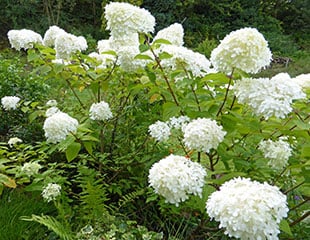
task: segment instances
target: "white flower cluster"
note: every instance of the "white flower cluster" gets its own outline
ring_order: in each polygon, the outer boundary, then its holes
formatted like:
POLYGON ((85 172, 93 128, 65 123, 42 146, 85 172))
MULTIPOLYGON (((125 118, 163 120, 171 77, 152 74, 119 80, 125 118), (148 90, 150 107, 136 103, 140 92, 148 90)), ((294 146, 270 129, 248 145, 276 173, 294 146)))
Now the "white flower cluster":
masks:
POLYGON ((39 163, 34 162, 30 162, 28 163, 24 163, 24 164, 21 168, 21 172, 25 174, 29 177, 34 175, 37 174, 42 167, 39 163))
POLYGON ((37 33, 30 30, 25 29, 19 30, 10 30, 8 33, 8 37, 12 48, 16 48, 18 51, 22 48, 26 49, 33 48, 34 44, 37 43, 42 44, 49 47, 54 47, 56 51, 56 59, 69 59, 74 52, 79 51, 83 51, 87 49, 87 44, 86 39, 82 36, 76 36, 72 34, 68 33, 62 29, 56 26, 50 26, 48 30, 44 33, 44 38, 42 39, 41 35, 37 33))
POLYGON ((181 116, 179 117, 172 117, 167 121, 166 122, 158 121, 153 124, 152 123, 149 127, 149 131, 150 135, 158 141, 161 142, 168 140, 171 134, 171 131, 174 129, 178 130, 182 129, 190 122, 190 118, 186 116, 181 116))
POLYGON ((206 118, 200 118, 193 120, 189 123, 183 128, 185 146, 190 149, 199 151, 208 152, 212 149, 216 149, 223 140, 226 133, 222 128, 222 126, 217 125, 216 121, 206 118))
MULTIPOLYGON (((133 71, 146 65, 150 61, 138 59, 134 57, 140 53, 139 46, 139 33, 148 33, 154 31, 155 19, 147 10, 134 6, 128 3, 112 2, 105 6, 105 17, 107 21, 107 29, 110 30, 110 38, 107 40, 101 40, 98 44, 99 53, 112 50, 117 53, 117 64, 121 66, 126 71, 133 71)), ((103 58, 102 62, 106 62, 103 58)), ((106 66, 102 64, 101 67, 106 66)), ((115 61, 115 58, 111 59, 115 61)))
POLYGON ((51 183, 50 183, 43 189, 42 193, 41 193, 43 198, 48 202, 49 202, 56 199, 61 193, 61 187, 59 184, 51 183))
POLYGON ((105 6, 105 17, 107 21, 107 29, 111 31, 111 34, 115 37, 122 37, 127 34, 136 33, 148 33, 154 31, 155 22, 155 18, 146 10, 132 5, 128 3, 112 2, 105 6))
POLYGON ((60 110, 56 107, 51 107, 47 109, 45 113, 45 116, 48 117, 52 116, 53 115, 58 112, 60 112, 60 110))
POLYGON ((182 25, 178 23, 175 23, 159 31, 158 32, 154 38, 153 41, 154 42, 159 39, 164 39, 169 41, 172 45, 179 46, 183 46, 184 42, 183 37, 184 39, 184 30, 182 25))
POLYGON ((277 170, 282 170, 286 165, 287 167, 289 157, 292 155, 292 150, 289 143, 284 140, 287 140, 287 137, 280 137, 278 141, 273 141, 269 139, 267 140, 262 140, 259 144, 259 145, 258 149, 262 151, 265 158, 269 160, 268 164, 269 164, 271 168, 277 170))
POLYGON ((47 118, 44 123, 43 128, 45 132, 45 138, 46 136, 48 142, 50 142, 55 143, 60 142, 65 139, 70 132, 75 133, 77 129, 78 123, 78 121, 67 114, 63 112, 59 111, 47 117, 47 118))
POLYGON ((91 106, 89 112, 90 110, 89 116, 90 114, 90 119, 95 120, 103 120, 101 121, 107 120, 112 118, 112 116, 113 116, 109 106, 109 104, 104 101, 102 101, 98 103, 93 103, 91 106))
POLYGON ((68 59, 72 56, 71 55, 78 51, 82 51, 86 50, 88 46, 87 45, 86 39, 82 36, 78 36, 78 37, 72 34, 68 33, 64 32, 66 33, 58 34, 56 37, 55 42, 56 58, 59 59, 68 59))
POLYGON ((292 81, 296 82, 299 85, 304 89, 310 89, 310 73, 306 74, 301 74, 297 76, 294 78, 292 78, 292 81))
POLYGON ((187 195, 192 194, 197 195, 201 197, 202 193, 202 189, 204 184, 204 179, 207 174, 205 170, 199 163, 193 162, 189 159, 185 157, 181 156, 173 155, 169 155, 153 165, 150 170, 148 178, 150 186, 153 187, 156 193, 164 197, 167 202, 178 206, 180 202, 187 200, 190 197, 187 195))
POLYGON ((192 73, 194 77, 201 77, 205 75, 209 72, 210 68, 210 61, 203 55, 199 53, 193 51, 187 48, 182 46, 170 45, 162 45, 160 49, 161 52, 165 52, 171 55, 171 58, 166 58, 161 61, 161 63, 164 68, 169 68, 173 70, 185 70, 192 73))
POLYGON ((16 144, 18 143, 22 143, 23 142, 20 138, 16 137, 12 137, 14 138, 10 138, 8 141, 8 145, 11 147, 12 147, 16 144))
POLYGON ((164 122, 160 121, 156 121, 155 123, 150 125, 149 127, 149 131, 150 135, 158 141, 161 142, 168 140, 171 133, 171 130, 168 124, 164 122))
POLYGON ((274 240, 278 239, 280 221, 287 216, 288 209, 285 195, 281 193, 276 186, 272 186, 266 183, 261 183, 245 178, 236 178, 224 183, 221 187, 219 191, 212 193, 209 197, 206 204, 206 209, 209 216, 220 223, 219 227, 225 229, 225 234, 231 237, 239 238, 244 240, 249 239, 263 239, 274 240))
POLYGON ((41 35, 31 30, 26 29, 22 29, 20 30, 10 30, 7 35, 8 35, 8 37, 11 47, 14 48, 19 51, 22 49, 26 50, 34 47, 34 44, 43 44, 43 41, 41 35))
POLYGON ((56 107, 58 103, 57 102, 56 100, 52 99, 50 101, 49 99, 46 103, 46 106, 51 107, 56 107))
POLYGON ((54 47, 55 45, 56 38, 60 35, 65 35, 66 33, 66 31, 62 29, 57 26, 53 25, 55 26, 50 26, 48 30, 45 32, 43 40, 44 45, 50 47, 54 47))
POLYGON ((17 105, 20 100, 20 98, 15 96, 6 96, 2 98, 1 99, 1 103, 4 109, 7 110, 15 110, 17 107, 17 105))
POLYGON ((238 68, 245 72, 250 73, 257 73, 260 69, 269 65, 272 59, 272 55, 267 42, 262 34, 258 32, 256 28, 244 28, 239 30, 232 32, 226 36, 216 48, 212 51, 211 56, 211 61, 213 66, 219 71, 230 74, 234 68, 238 68))
POLYGON ((254 79, 248 78, 240 80, 236 82, 233 89, 236 96, 239 102, 243 104, 248 104, 256 115, 263 116, 267 119, 273 116, 279 118, 283 118, 292 111, 291 103, 296 99, 303 99, 306 95, 302 91, 301 87, 295 82, 291 80, 290 76, 286 73, 280 73, 270 79, 266 78, 262 78, 254 79))
POLYGON ((168 122, 168 124, 171 128, 178 129, 176 130, 181 129, 181 130, 190 122, 190 118, 187 116, 182 116, 178 117, 171 117, 168 122))

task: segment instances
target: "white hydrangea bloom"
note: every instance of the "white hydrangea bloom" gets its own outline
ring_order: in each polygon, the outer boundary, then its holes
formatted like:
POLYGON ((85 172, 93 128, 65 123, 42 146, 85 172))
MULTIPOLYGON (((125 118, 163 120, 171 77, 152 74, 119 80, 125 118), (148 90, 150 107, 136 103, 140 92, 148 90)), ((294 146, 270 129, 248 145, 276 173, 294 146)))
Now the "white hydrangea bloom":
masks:
POLYGON ((296 99, 303 99, 306 95, 302 91, 301 87, 295 82, 291 80, 290 76, 286 73, 280 73, 270 79, 264 78, 252 79, 248 78, 236 81, 236 82, 233 88, 235 94, 237 98, 240 103, 249 105, 255 114, 259 116, 263 116, 267 119, 273 116, 280 118, 285 118, 287 114, 292 111, 291 103, 296 99))
POLYGON ((22 29, 20 30, 10 30, 7 35, 12 48, 14 48, 19 51, 22 49, 26 50, 34 47, 34 44, 42 44, 43 42, 41 35, 31 30, 26 29, 22 29))
POLYGON ((165 68, 170 68, 173 70, 181 69, 180 70, 186 69, 184 70, 191 72, 195 77, 197 76, 201 77, 205 75, 209 72, 210 66, 210 61, 203 55, 199 53, 193 51, 185 47, 172 45, 162 45, 160 49, 161 52, 165 52, 171 55, 173 57, 169 58, 166 58, 161 61, 162 66, 165 68))
POLYGON ((35 175, 36 173, 37 175, 39 171, 42 167, 39 163, 35 162, 31 162, 27 163, 23 163, 25 164, 21 167, 21 172, 25 174, 29 177, 35 175))
POLYGON ((6 96, 2 98, 1 99, 1 103, 4 109, 7 110, 15 110, 17 107, 18 103, 20 100, 20 98, 15 96, 6 96))
POLYGON ((58 103, 57 102, 55 99, 50 99, 52 100, 48 100, 46 103, 46 106, 51 107, 56 107, 58 103))
POLYGON ((219 191, 212 193, 209 197, 206 204, 206 209, 209 216, 220 223, 219 227, 225 229, 224 233, 230 237, 240 238, 244 240, 251 239, 258 239, 277 240, 279 232, 279 224, 282 218, 287 216, 288 209, 285 195, 281 193, 278 187, 269 185, 268 183, 261 183, 245 178, 236 178, 226 182, 221 186, 219 191))
POLYGON ((110 119, 113 117, 112 112, 111 112, 109 104, 104 101, 102 101, 98 103, 94 103, 91 105, 89 113, 90 119, 95 120, 102 120, 102 121, 110 119))
POLYGON ((168 140, 171 132, 169 131, 171 130, 168 124, 164 122, 160 121, 156 121, 155 123, 150 125, 149 127, 149 131, 150 135, 158 141, 160 142, 168 140))
POLYGON ((23 142, 20 138, 16 137, 12 137, 14 138, 10 138, 8 142, 8 144, 11 148, 12 147, 16 144, 18 143, 22 143, 23 142))
POLYGON ((186 116, 181 116, 179 117, 171 117, 168 122, 168 125, 172 127, 170 128, 178 129, 182 129, 190 122, 190 118, 186 116))
POLYGON ((56 199, 60 194, 61 196, 61 186, 58 184, 53 183, 49 183, 43 190, 41 194, 42 194, 42 197, 48 202, 49 202, 56 199))
POLYGON ((262 34, 258 32, 256 28, 244 28, 239 30, 232 32, 226 36, 216 48, 212 51, 211 56, 211 61, 213 66, 219 71, 230 74, 234 68, 238 68, 245 72, 250 73, 257 73, 261 69, 269 65, 272 59, 272 55, 267 42, 262 34))
MULTIPOLYGON (((99 63, 93 67, 100 69, 100 68, 103 69, 108 68, 106 67, 111 66, 116 59, 116 57, 110 54, 100 54, 95 52, 91 52, 88 56, 94 59, 99 63)), ((92 65, 94 65, 93 63, 92 65)))
POLYGON ((258 149, 262 151, 264 155, 265 158, 269 160, 268 164, 270 165, 272 169, 278 170, 282 170, 286 165, 287 167, 289 157, 292 155, 292 150, 289 143, 284 140, 288 139, 286 137, 282 137, 277 141, 273 141, 269 139, 267 140, 263 140, 259 143, 259 147, 258 149))
POLYGON ((60 110, 56 107, 51 107, 47 109, 45 113, 45 116, 48 117, 52 116, 53 115, 58 112, 60 112, 60 110))
POLYGON ((62 29, 57 26, 53 25, 55 26, 50 26, 48 30, 45 32, 43 40, 43 44, 48 47, 54 47, 55 45, 55 41, 59 34, 60 35, 66 34, 66 31, 62 29))
POLYGON ((182 46, 184 43, 183 39, 184 37, 184 30, 182 25, 178 23, 175 23, 171 25, 170 26, 159 31, 154 38, 153 41, 154 42, 158 39, 163 39, 167 40, 172 44, 178 46, 182 46))
POLYGON ((148 33, 154 31, 155 22, 155 18, 146 10, 132 5, 128 3, 112 2, 105 6, 105 17, 107 21, 107 29, 111 31, 111 35, 116 37, 121 36, 132 33, 148 33))
POLYGON ((99 40, 97 43, 97 49, 100 54, 104 52, 105 52, 113 50, 113 46, 112 48, 110 39, 102 39, 104 40, 99 40))
POLYGON ((78 51, 83 51, 87 49, 87 43, 85 38, 81 36, 78 37, 72 34, 68 33, 64 32, 66 33, 59 33, 56 38, 55 41, 56 58, 59 59, 69 59, 73 53, 74 53, 78 51))
POLYGON ((45 132, 45 138, 46 136, 48 142, 56 143, 61 141, 65 139, 70 132, 75 133, 77 129, 78 123, 78 121, 67 114, 60 111, 55 113, 50 116, 45 120, 43 128, 45 132))
POLYGON ((310 73, 306 74, 301 74, 297 76, 294 78, 292 78, 292 81, 296 82, 299 85, 304 89, 310 89, 310 73))
POLYGON ((184 137, 183 141, 184 141, 186 147, 190 149, 199 151, 208 152, 212 149, 216 149, 223 140, 225 135, 226 135, 226 131, 222 130, 222 126, 217 125, 216 121, 206 118, 200 118, 193 120, 189 123, 183 128, 184 137))
POLYGON ((204 184, 204 179, 207 174, 204 168, 197 162, 193 162, 189 159, 185 157, 171 154, 167 157, 154 164, 150 169, 148 178, 150 186, 153 187, 156 193, 164 197, 167 202, 178 206, 180 202, 182 202, 188 199, 190 194, 196 195, 201 197, 202 193, 202 189, 204 184))

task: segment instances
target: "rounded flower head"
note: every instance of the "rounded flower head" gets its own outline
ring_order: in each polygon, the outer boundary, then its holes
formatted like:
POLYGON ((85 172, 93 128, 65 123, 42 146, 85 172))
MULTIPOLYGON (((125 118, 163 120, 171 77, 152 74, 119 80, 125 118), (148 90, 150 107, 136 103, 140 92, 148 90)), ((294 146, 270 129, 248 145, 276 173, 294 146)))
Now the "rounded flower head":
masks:
POLYGON ((85 38, 81 36, 78 37, 72 34, 64 32, 65 33, 59 33, 56 38, 55 41, 56 58, 59 59, 68 59, 72 56, 71 55, 78 51, 83 51, 87 49, 87 43, 85 38))
POLYGON ((168 140, 170 135, 170 128, 168 124, 164 122, 160 121, 158 121, 153 124, 149 126, 149 131, 150 135, 158 141, 160 142, 168 140))
POLYGON ((45 138, 46 136, 48 142, 56 143, 61 141, 65 139, 70 132, 75 133, 77 129, 78 123, 78 121, 67 114, 60 111, 58 111, 50 116, 45 120, 43 128, 45 132, 45 138))
POLYGON ((11 148, 12 147, 16 144, 18 143, 22 143, 23 141, 17 137, 12 137, 14 138, 10 138, 8 142, 8 144, 11 148))
POLYGON ((211 54, 211 61, 214 67, 219 71, 230 74, 235 67, 245 72, 250 73, 257 73, 260 69, 269 65, 272 59, 272 55, 267 42, 262 34, 258 32, 255 28, 245 28, 232 32, 225 37, 221 42, 218 47, 213 50, 211 54))
POLYGON ((43 189, 42 193, 41 193, 43 198, 48 202, 49 202, 56 199, 61 193, 61 186, 58 184, 50 183, 43 189))
POLYGON ((155 22, 155 18, 146 10, 132 5, 128 3, 112 2, 105 6, 105 17, 107 21, 107 29, 111 31, 111 35, 116 36, 120 36, 125 35, 128 33, 136 33, 134 32, 143 33, 148 33, 154 31, 155 22))
POLYGON ((184 43, 183 39, 184 35, 184 30, 182 25, 178 23, 174 23, 168 27, 161 30, 157 33, 153 40, 153 42, 157 40, 158 39, 164 39, 170 41, 171 44, 178 46, 182 46, 184 43))
POLYGON ((222 130, 222 126, 217 125, 216 121, 211 119, 203 118, 199 118, 188 123, 183 129, 184 135, 184 142, 186 146, 190 149, 199 151, 208 152, 212 149, 216 149, 223 140, 226 132, 222 130))
POLYGON ((173 155, 169 155, 169 156, 161 160, 153 165, 150 170, 148 178, 150 186, 153 187, 156 193, 162 196, 166 199, 166 202, 174 204, 178 206, 180 202, 182 202, 188 199, 190 194, 201 196, 204 183, 204 179, 206 175, 206 171, 199 163, 193 162, 189 159, 185 157, 173 155))
POLYGON ((288 209, 285 195, 281 193, 276 186, 272 186, 266 183, 261 183, 244 178, 236 178, 224 183, 221 187, 219 191, 212 193, 207 200, 206 207, 208 215, 220 223, 219 227, 225 229, 225 234, 229 236, 246 240, 249 239, 261 239, 276 240, 279 232, 279 224, 282 218, 287 216, 288 209))
POLYGON ((301 74, 297 76, 294 78, 292 78, 292 81, 296 82, 299 85, 304 89, 310 89, 310 73, 306 74, 301 74))
POLYGON ((48 47, 52 47, 55 46, 55 41, 58 36, 58 35, 62 35, 67 33, 62 29, 57 26, 53 25, 55 26, 50 26, 48 30, 45 32, 43 40, 44 45, 48 47))
POLYGON ((172 45, 162 45, 160 49, 161 52, 165 52, 171 55, 173 57, 169 58, 163 59, 161 63, 163 67, 167 68, 171 68, 173 70, 184 70, 189 71, 196 77, 200 76, 201 77, 205 75, 209 72, 210 68, 210 61, 203 55, 199 53, 193 51, 185 47, 172 45))
POLYGON ((1 99, 1 103, 2 105, 5 110, 15 110, 17 107, 18 103, 20 100, 20 98, 15 96, 6 96, 1 99))
POLYGON ((41 35, 31 30, 25 29, 21 29, 23 30, 10 30, 7 35, 12 48, 14 48, 19 51, 22 49, 26 50, 34 47, 34 44, 42 44, 42 39, 41 35))
POLYGON ((91 106, 89 116, 90 114, 90 119, 95 120, 103 120, 101 121, 107 120, 111 118, 112 118, 112 113, 110 109, 109 104, 103 101, 102 101, 98 103, 93 103, 91 106))
POLYGON ((285 141, 286 137, 282 137, 277 141, 273 141, 269 139, 268 140, 264 140, 259 143, 259 148, 257 148, 263 152, 265 158, 269 159, 268 165, 269 164, 270 165, 272 169, 278 170, 282 170, 286 165, 287 167, 289 157, 292 155, 292 150, 289 143, 285 141))
POLYGON ((42 167, 41 165, 35 162, 31 162, 29 163, 25 163, 21 168, 21 172, 29 176, 29 177, 34 175, 37 174, 42 167))
POLYGON ((266 78, 262 78, 254 79, 247 78, 240 80, 236 82, 233 89, 235 94, 237 98, 240 103, 249 105, 255 114, 259 116, 263 116, 267 119, 273 116, 279 118, 283 118, 292 111, 291 103, 296 99, 303 99, 306 95, 302 91, 301 87, 295 82, 291 80, 290 76, 286 73, 280 73, 270 79, 266 78))

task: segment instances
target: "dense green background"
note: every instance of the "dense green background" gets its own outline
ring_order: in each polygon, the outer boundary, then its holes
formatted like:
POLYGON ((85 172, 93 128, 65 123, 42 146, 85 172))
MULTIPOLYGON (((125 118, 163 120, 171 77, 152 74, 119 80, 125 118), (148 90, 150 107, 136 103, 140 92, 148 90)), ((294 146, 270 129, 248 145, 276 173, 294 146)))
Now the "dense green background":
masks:
MULTIPOLYGON (((225 35, 231 31, 242 27, 249 26, 255 27, 265 35, 271 46, 272 51, 277 55, 293 56, 297 50, 309 50, 310 16, 309 0, 266 0, 262 1, 258 0, 220 0, 216 1, 210 0, 159 0, 155 1, 149 0, 127 0, 127 2, 139 5, 149 10, 155 17, 157 21, 156 30, 161 29, 175 22, 182 23, 185 29, 185 38, 187 46, 194 48, 206 39, 216 41, 222 39, 225 35)), ((13 29, 28 28, 43 34, 47 30, 50 25, 57 25, 72 33, 80 34, 96 40, 109 36, 102 26, 102 19, 103 7, 110 1, 102 0, 2 0, 0 3, 1 24, 0 35, 3 44, 7 45, 6 36, 8 30, 13 29)))

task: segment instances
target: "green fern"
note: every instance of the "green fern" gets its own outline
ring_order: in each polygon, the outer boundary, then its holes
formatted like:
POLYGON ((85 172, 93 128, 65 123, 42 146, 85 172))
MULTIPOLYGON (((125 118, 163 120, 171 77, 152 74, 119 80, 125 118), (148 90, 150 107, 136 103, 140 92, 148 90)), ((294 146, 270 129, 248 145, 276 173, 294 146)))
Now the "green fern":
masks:
POLYGON ((105 203, 108 199, 104 183, 102 183, 102 177, 99 177, 99 173, 96 170, 85 167, 79 167, 79 175, 77 179, 79 186, 82 190, 82 191, 79 195, 81 203, 79 211, 84 219, 88 217, 88 220, 94 220, 106 213, 108 207, 105 203))
POLYGON ((140 189, 138 190, 137 190, 133 192, 131 192, 125 195, 120 199, 118 203, 119 207, 120 208, 125 205, 129 203, 134 201, 134 200, 140 196, 145 194, 145 190, 144 189, 140 189))
POLYGON ((66 229, 65 226, 58 221, 53 217, 45 215, 40 216, 34 215, 32 215, 31 218, 27 217, 21 217, 21 220, 28 221, 32 221, 37 222, 45 226, 59 236, 61 239, 66 240, 72 240, 73 238, 72 234, 70 229, 66 229))

